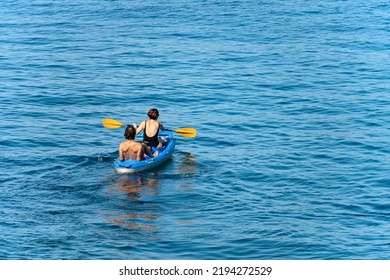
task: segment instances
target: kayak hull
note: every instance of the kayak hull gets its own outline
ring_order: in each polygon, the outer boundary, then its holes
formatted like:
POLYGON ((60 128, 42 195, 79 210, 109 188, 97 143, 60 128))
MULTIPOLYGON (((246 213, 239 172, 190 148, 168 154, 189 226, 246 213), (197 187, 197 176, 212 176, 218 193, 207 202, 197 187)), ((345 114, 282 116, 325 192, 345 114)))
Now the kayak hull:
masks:
POLYGON ((118 174, 122 174, 140 172, 148 170, 153 169, 159 166, 169 159, 175 147, 176 141, 177 140, 173 137, 173 133, 169 131, 160 131, 159 134, 162 138, 169 137, 170 139, 166 146, 160 149, 158 157, 149 158, 139 161, 133 160, 129 160, 121 161, 117 158, 114 163, 115 169, 118 174))

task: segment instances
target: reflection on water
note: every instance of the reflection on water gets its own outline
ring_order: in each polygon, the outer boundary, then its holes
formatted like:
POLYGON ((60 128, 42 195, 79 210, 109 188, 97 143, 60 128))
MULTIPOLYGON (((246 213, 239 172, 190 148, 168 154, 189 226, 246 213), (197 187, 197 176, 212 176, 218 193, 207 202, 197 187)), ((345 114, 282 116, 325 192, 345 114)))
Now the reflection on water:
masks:
POLYGON ((158 183, 158 178, 147 178, 140 174, 127 174, 125 175, 121 175, 121 177, 118 184, 111 186, 109 192, 113 194, 125 194, 127 199, 138 200, 143 196, 156 196, 159 194, 158 183))
POLYGON ((157 231, 157 227, 153 225, 142 223, 142 221, 152 221, 158 218, 160 216, 156 215, 148 214, 130 213, 126 213, 128 214, 124 214, 107 218, 106 220, 111 223, 119 226, 124 228, 137 230, 152 231, 157 231))
MULTIPOLYGON (((105 213, 104 219, 111 224, 127 229, 152 232, 158 231, 161 226, 161 218, 163 211, 160 209, 165 207, 156 203, 156 200, 160 200, 161 192, 160 185, 166 185, 166 180, 173 180, 178 188, 164 190, 164 195, 173 195, 173 197, 178 197, 188 195, 188 191, 195 189, 194 181, 197 170, 197 163, 194 156, 189 153, 181 152, 175 153, 174 164, 170 166, 172 169, 166 168, 153 172, 118 175, 114 177, 114 182, 108 189, 108 193, 114 206, 110 206, 111 209, 105 213)), ((184 221, 180 218, 179 224, 191 224, 191 221, 184 221)))
POLYGON ((183 190, 192 190, 194 187, 194 182, 195 175, 197 171, 197 164, 195 156, 187 152, 182 152, 181 155, 184 155, 184 158, 180 158, 178 162, 177 171, 181 176, 182 178, 186 178, 186 180, 182 180, 180 184, 180 189, 183 190))
MULTIPOLYGON (((144 197, 159 195, 158 180, 157 178, 147 178, 140 174, 124 174, 126 175, 121 175, 117 184, 113 185, 108 189, 109 193, 115 197, 119 196, 120 197, 129 200, 123 208, 131 207, 136 212, 127 212, 126 209, 120 209, 121 214, 115 215, 111 215, 105 218, 108 222, 127 229, 150 231, 157 231, 157 227, 153 224, 149 224, 160 217, 160 215, 156 214, 145 213, 145 203, 144 199, 141 207, 139 204, 134 204, 134 202, 139 202, 144 197)), ((115 212, 119 211, 117 208, 115 212)))
POLYGON ((184 155, 184 158, 180 158, 178 162, 178 173, 184 175, 194 175, 196 172, 197 166, 196 157, 191 154, 191 153, 186 152, 182 152, 179 154, 184 155))

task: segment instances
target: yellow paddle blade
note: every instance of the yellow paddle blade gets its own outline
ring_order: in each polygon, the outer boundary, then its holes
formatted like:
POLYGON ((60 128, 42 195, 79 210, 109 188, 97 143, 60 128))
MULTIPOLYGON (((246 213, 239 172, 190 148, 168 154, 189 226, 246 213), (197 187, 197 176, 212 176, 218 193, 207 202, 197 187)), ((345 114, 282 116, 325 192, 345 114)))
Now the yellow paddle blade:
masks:
POLYGON ((197 132, 196 129, 192 128, 180 128, 176 130, 175 131, 175 132, 184 137, 190 138, 194 138, 195 137, 197 132))
POLYGON ((104 118, 103 121, 103 125, 105 128, 114 129, 119 128, 125 125, 120 122, 114 119, 106 118, 104 118))

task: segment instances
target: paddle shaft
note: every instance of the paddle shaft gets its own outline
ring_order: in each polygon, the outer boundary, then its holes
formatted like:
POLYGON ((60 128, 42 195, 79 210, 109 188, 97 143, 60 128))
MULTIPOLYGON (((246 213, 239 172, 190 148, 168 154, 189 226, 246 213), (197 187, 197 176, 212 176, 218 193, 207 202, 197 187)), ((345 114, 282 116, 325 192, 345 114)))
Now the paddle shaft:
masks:
MULTIPOLYGON (((193 138, 195 137, 197 132, 196 129, 192 128, 180 128, 176 130, 165 129, 168 131, 172 131, 175 132, 184 137, 189 138, 193 138)), ((126 125, 114 119, 104 118, 103 121, 103 126, 106 128, 112 129, 116 129, 126 125)))

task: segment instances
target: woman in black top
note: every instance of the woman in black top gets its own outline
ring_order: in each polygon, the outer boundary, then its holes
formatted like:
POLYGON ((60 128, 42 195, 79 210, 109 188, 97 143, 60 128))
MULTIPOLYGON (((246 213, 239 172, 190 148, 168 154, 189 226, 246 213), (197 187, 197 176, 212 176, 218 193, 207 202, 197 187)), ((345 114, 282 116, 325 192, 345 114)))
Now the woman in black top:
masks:
MULTIPOLYGON (((161 141, 161 139, 159 139, 158 134, 159 130, 165 130, 164 126, 159 122, 157 120, 159 116, 159 112, 157 109, 153 108, 148 111, 147 115, 148 115, 150 119, 141 122, 136 131, 136 135, 137 134, 143 130, 144 132, 143 141, 148 143, 147 144, 147 145, 154 148, 158 147, 161 141)), ((134 123, 133 126, 137 126, 134 123)))

